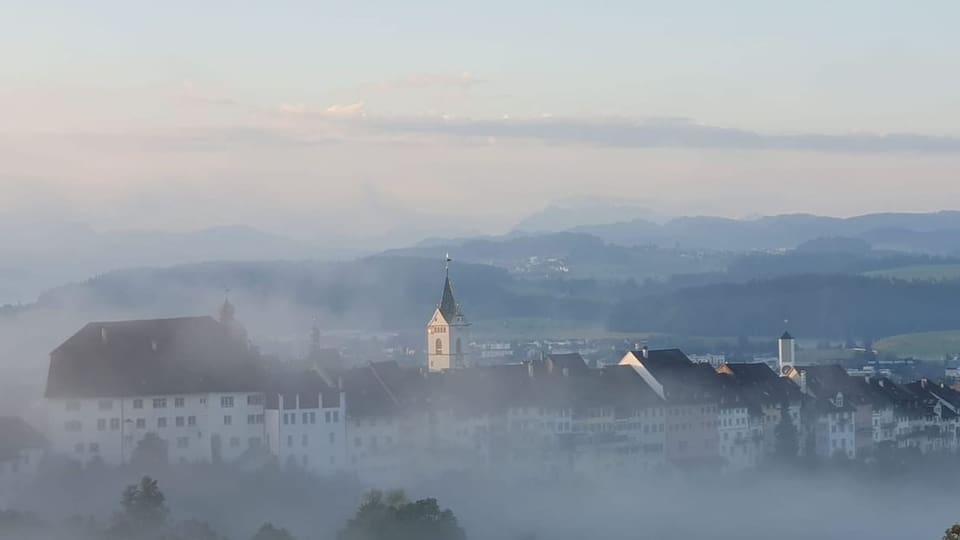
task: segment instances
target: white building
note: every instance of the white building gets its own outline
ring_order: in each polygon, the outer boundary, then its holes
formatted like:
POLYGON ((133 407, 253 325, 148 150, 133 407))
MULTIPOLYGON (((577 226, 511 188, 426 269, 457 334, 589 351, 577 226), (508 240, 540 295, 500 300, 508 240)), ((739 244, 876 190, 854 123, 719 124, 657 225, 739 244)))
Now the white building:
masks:
POLYGON ((346 451, 347 445, 347 420, 345 395, 342 390, 329 384, 317 375, 312 373, 305 376, 301 374, 299 383, 282 385, 297 391, 268 393, 266 411, 266 437, 271 455, 275 456, 280 464, 286 467, 295 467, 319 474, 328 474, 343 470, 349 467, 346 451))
POLYGON ((249 347, 242 329, 232 319, 233 307, 225 302, 222 321, 204 317, 89 323, 52 352, 47 383, 48 437, 52 451, 83 463, 100 460, 111 466, 131 461, 138 444, 150 432, 163 440, 170 462, 235 461, 248 452, 261 450, 266 439, 263 382, 265 378, 256 354, 249 347))

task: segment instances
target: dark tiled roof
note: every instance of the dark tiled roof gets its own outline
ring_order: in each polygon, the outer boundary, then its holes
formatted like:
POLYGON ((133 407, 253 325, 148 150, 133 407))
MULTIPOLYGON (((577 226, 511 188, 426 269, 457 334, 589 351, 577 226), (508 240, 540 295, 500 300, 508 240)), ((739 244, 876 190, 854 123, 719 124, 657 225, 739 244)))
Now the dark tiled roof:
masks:
POLYGON ((445 279, 444 287, 441 302, 439 308, 441 313, 447 322, 452 323, 459 314, 460 316, 459 307, 455 300, 453 293, 451 281, 448 274, 445 279))
POLYGON ((41 435, 22 419, 17 417, 0 417, 0 461, 18 456, 22 450, 42 448, 46 446, 46 441, 41 435))
POLYGON ((589 369, 583 357, 578 353, 565 353, 561 354, 551 354, 547 356, 547 361, 553 373, 562 373, 565 368, 569 374, 583 374, 588 373, 589 369))
POLYGON ((785 331, 780 338, 782 340, 792 340, 794 339, 789 332, 785 331))
POLYGON ((254 391, 260 389, 265 377, 257 354, 250 349, 244 337, 231 328, 210 317, 186 317, 181 318, 89 323, 51 353, 46 392, 47 398, 77 398, 232 391, 254 391))
POLYGON ((290 409, 299 402, 300 408, 318 408, 322 401, 323 408, 338 407, 340 403, 340 391, 323 377, 319 372, 311 370, 289 370, 281 371, 277 370, 271 373, 265 389, 267 396, 267 408, 275 409, 279 407, 279 395, 284 397, 284 409, 290 409))
POLYGON ((779 376, 764 363, 728 363, 721 366, 720 371, 724 373, 728 373, 733 383, 747 400, 754 402, 768 405, 799 401, 802 396, 799 387, 787 378, 779 376))
POLYGON ((719 400, 723 390, 721 377, 707 364, 695 364, 679 349, 663 349, 659 350, 646 350, 646 358, 643 351, 634 351, 633 354, 653 376, 664 387, 668 401, 702 401, 719 400))

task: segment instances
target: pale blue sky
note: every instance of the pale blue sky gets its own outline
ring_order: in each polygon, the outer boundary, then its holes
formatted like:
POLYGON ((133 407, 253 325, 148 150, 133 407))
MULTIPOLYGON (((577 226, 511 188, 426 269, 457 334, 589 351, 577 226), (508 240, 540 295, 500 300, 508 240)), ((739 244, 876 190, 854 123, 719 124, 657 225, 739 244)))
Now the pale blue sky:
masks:
MULTIPOLYGON (((887 192, 845 206, 815 198, 819 188, 796 200, 796 210, 849 213, 900 206, 926 210, 953 193, 949 180, 960 155, 960 1, 812 1, 562 2, 264 2, 8 1, 0 2, 0 111, 6 151, 0 149, 0 193, 21 211, 50 190, 31 187, 65 185, 58 208, 99 226, 166 226, 165 219, 138 208, 146 197, 173 200, 185 193, 207 200, 236 183, 238 161, 254 190, 260 177, 269 177, 278 194, 255 202, 237 195, 236 207, 253 210, 213 217, 189 215, 188 226, 247 220, 277 230, 290 229, 305 196, 322 192, 342 208, 353 203, 371 232, 392 225, 375 222, 385 203, 398 213, 456 213, 477 201, 459 192, 463 176, 503 188, 523 177, 538 202, 583 195, 657 200, 677 211, 741 214, 792 210, 781 201, 756 198, 756 187, 769 178, 733 159, 742 152, 773 176, 811 169, 811 185, 838 188, 867 174, 887 192), (592 170, 609 171, 601 193, 594 178, 557 178, 556 164, 572 155, 597 164, 592 170), (922 172, 923 194, 898 181, 911 171, 922 172), (91 197, 89 185, 108 189, 113 210, 104 213, 102 196, 91 197), (317 160, 327 150, 305 151, 319 145, 336 145, 336 159, 317 160), (740 206, 710 203, 734 189, 740 206), (424 204, 427 197, 447 197, 448 204, 424 204), (891 133, 910 133, 909 139, 876 138, 891 133), (705 200, 685 199, 692 190, 705 200)), ((530 206, 498 202, 497 188, 491 187, 471 228, 501 230, 530 206)))

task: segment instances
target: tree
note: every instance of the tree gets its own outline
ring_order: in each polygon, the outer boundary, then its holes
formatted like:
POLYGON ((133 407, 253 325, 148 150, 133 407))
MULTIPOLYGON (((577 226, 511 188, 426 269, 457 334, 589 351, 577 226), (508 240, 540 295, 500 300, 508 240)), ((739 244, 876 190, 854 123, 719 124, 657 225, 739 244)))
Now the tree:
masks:
POLYGON ((960 524, 955 524, 947 530, 944 535, 943 540, 960 540, 960 524))
POLYGON ((395 491, 385 494, 380 491, 371 491, 365 498, 354 518, 349 520, 346 527, 338 534, 338 540, 465 540, 466 536, 453 512, 448 509, 441 509, 436 499, 430 498, 409 502, 403 491, 395 491))
POLYGON ((778 460, 785 462, 793 461, 797 457, 799 445, 799 438, 798 431, 791 417, 787 402, 782 402, 780 409, 780 421, 775 429, 775 455, 778 460))
POLYGON ((137 469, 148 469, 162 467, 168 465, 168 451, 166 442, 155 433, 149 432, 138 442, 131 455, 130 464, 137 469))
POLYGON ((147 524, 161 524, 166 521, 169 512, 165 504, 165 495, 159 490, 158 482, 148 476, 144 476, 139 483, 127 486, 123 493, 121 502, 125 515, 135 522, 147 524))
POLYGON ((262 526, 251 540, 294 540, 294 537, 284 528, 276 528, 273 524, 268 522, 262 526))

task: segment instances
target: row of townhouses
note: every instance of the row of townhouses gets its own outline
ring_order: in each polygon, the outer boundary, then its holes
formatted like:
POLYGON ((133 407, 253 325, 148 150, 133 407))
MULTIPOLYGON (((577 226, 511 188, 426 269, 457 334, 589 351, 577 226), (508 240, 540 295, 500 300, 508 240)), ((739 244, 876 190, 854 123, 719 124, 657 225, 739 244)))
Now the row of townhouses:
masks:
POLYGON ((912 449, 921 453, 958 450, 960 392, 924 380, 902 386, 888 379, 851 377, 839 366, 795 366, 793 337, 786 333, 780 338, 779 374, 765 364, 695 363, 677 349, 628 351, 618 364, 591 370, 579 354, 550 354, 522 364, 469 367, 463 351, 468 325, 446 276, 441 302, 427 325, 428 360, 424 367, 402 367, 395 362, 372 363, 349 369, 295 369, 266 365, 251 346, 228 301, 219 316, 89 323, 51 353, 46 396, 48 403, 48 441, 53 452, 84 463, 127 464, 149 433, 162 440, 171 463, 219 462, 260 463, 267 459, 320 474, 348 472, 385 478, 394 473, 438 472, 480 467, 546 476, 626 470, 655 471, 689 468, 735 470, 755 467, 778 452, 777 433, 787 421, 796 435, 796 453, 823 457, 868 458, 886 449, 912 449))

